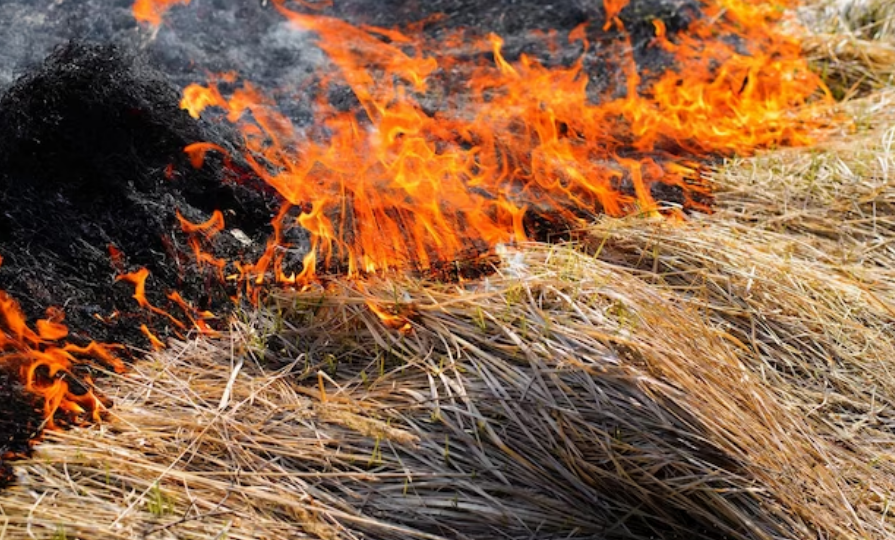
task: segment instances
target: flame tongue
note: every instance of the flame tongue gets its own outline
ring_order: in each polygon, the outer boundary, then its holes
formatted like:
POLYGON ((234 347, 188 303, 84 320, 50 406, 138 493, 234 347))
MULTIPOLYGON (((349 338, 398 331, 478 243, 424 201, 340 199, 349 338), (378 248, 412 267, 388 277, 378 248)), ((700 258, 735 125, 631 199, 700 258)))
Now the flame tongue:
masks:
POLYGON ((47 317, 36 322, 34 330, 30 327, 18 303, 4 291, 0 291, 0 369, 8 373, 18 371, 25 390, 37 398, 42 405, 45 428, 54 429, 60 419, 68 424, 96 420, 109 404, 93 392, 91 378, 87 375, 75 376, 73 372, 80 367, 100 364, 119 372, 124 371, 124 365, 111 351, 111 347, 93 342, 84 347, 62 342, 69 334, 68 328, 63 324, 64 314, 60 309, 52 307, 47 309, 47 317))
MULTIPOLYGON (((607 46, 625 80, 623 92, 615 87, 595 100, 589 94, 584 58, 569 66, 549 67, 524 54, 515 62, 504 57, 501 37, 455 37, 451 45, 462 44, 482 58, 490 51, 490 62, 466 62, 443 52, 451 47, 393 30, 355 27, 337 19, 294 12, 277 0, 274 6, 298 27, 317 33, 320 44, 363 107, 365 118, 339 110, 322 97, 317 100, 318 122, 309 132, 299 135, 270 99, 248 82, 227 97, 213 84, 187 87, 182 105, 195 117, 211 105, 225 109, 229 120, 242 126, 251 167, 290 203, 304 209, 294 223, 310 231, 312 247, 299 280, 312 278, 317 267, 346 264, 350 274, 392 268, 425 268, 437 263, 462 259, 502 243, 527 240, 532 219, 548 222, 553 229, 575 226, 597 214, 656 213, 660 208, 652 193, 657 190, 672 194, 684 208, 707 210, 708 188, 699 181, 699 161, 716 155, 745 154, 765 146, 808 143, 813 123, 793 112, 821 86, 800 56, 798 43, 773 28, 781 15, 777 7, 741 0, 715 0, 685 31, 670 37, 662 21, 655 20, 655 37, 649 47, 674 58, 664 72, 641 75, 629 42, 607 46)), ((619 15, 626 1, 606 3, 607 21, 624 31, 619 15)), ((579 27, 567 37, 589 48, 586 28, 579 27)), ((264 269, 278 266, 266 259, 264 269)))

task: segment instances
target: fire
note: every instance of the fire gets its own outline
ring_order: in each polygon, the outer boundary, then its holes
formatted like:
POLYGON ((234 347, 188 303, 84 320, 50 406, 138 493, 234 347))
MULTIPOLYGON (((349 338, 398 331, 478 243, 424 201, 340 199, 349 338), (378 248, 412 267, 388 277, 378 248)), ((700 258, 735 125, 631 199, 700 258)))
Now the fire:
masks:
POLYGON ((613 23, 619 25, 620 23, 618 17, 622 10, 626 7, 630 0, 604 0, 603 4, 604 8, 606 21, 604 26, 604 30, 609 30, 613 23))
MULTIPOLYGON (((173 6, 177 4, 189 4, 191 0, 135 0, 132 8, 132 12, 136 20, 142 23, 146 23, 156 27, 161 24, 163 15, 173 6)), ((332 0, 322 0, 319 2, 309 2, 305 0, 294 0, 299 4, 307 8, 314 9, 323 9, 332 5, 332 0)))
POLYGON ((115 281, 125 281, 135 285, 135 292, 133 297, 137 302, 140 307, 145 309, 154 314, 159 315, 167 319, 179 329, 184 330, 187 328, 185 324, 173 315, 163 309, 157 307, 150 303, 145 294, 146 288, 146 280, 150 273, 148 269, 141 267, 138 271, 124 274, 117 277, 115 281))
POLYGON ((93 342, 84 347, 63 341, 69 336, 69 329, 63 324, 64 314, 60 309, 52 307, 47 309, 46 318, 37 320, 32 329, 18 303, 4 291, 0 291, 0 369, 18 371, 25 390, 36 396, 36 403, 42 408, 46 428, 53 429, 61 425, 98 420, 109 403, 93 392, 91 379, 85 368, 96 366, 108 367, 120 373, 124 370, 124 365, 113 352, 114 347, 93 342))
POLYGON ((132 7, 132 11, 137 21, 155 26, 159 26, 162 22, 162 18, 165 12, 173 6, 177 4, 189 4, 191 0, 136 0, 132 7))
MULTIPOLYGON (((119 275, 115 280, 133 283, 135 291, 133 297, 139 306, 151 314, 159 316, 170 324, 173 331, 176 336, 183 339, 187 331, 195 329, 204 335, 214 336, 218 333, 209 325, 208 321, 216 318, 212 312, 200 310, 189 303, 176 291, 168 293, 167 297, 181 312, 185 321, 166 310, 152 304, 146 296, 146 281, 150 274, 149 270, 145 267, 132 272, 119 275)), ((223 228, 223 217, 217 213, 207 222, 199 225, 192 224, 180 216, 181 223, 185 230, 197 231, 209 235, 214 235, 216 227, 223 228)), ((141 330, 155 350, 164 348, 164 343, 151 331, 147 325, 143 323, 141 330)), ((200 268, 206 254, 200 253, 197 257, 197 263, 200 268)), ((208 255, 212 260, 218 260, 208 255)))
MULTIPOLYGON (((779 5, 755 0, 705 0, 701 14, 684 31, 670 34, 661 19, 654 21, 652 47, 669 56, 668 70, 646 73, 638 67, 622 19, 627 0, 605 0, 605 28, 624 38, 600 44, 616 60, 620 85, 594 96, 585 53, 590 50, 588 26, 578 27, 563 37, 582 51, 581 58, 569 65, 553 65, 526 55, 508 59, 501 36, 460 33, 438 44, 414 31, 354 26, 331 17, 291 10, 284 0, 272 0, 274 7, 298 29, 313 31, 338 72, 322 77, 315 127, 299 132, 264 90, 227 74, 217 81, 186 87, 181 106, 195 118, 217 107, 243 132, 248 166, 285 199, 263 253, 256 261, 223 261, 212 254, 212 241, 226 226, 221 211, 199 224, 177 215, 199 267, 211 267, 221 280, 235 279, 256 299, 259 286, 271 281, 300 285, 312 282, 320 270, 339 270, 354 276, 391 269, 424 269, 481 256, 501 245, 527 241, 543 227, 553 231, 582 225, 598 215, 681 215, 684 210, 709 211, 710 189, 700 177, 706 160, 775 146, 808 144, 820 122, 802 111, 814 96, 824 100, 822 83, 809 70, 797 40, 777 29, 784 15, 779 5), (293 227, 305 228, 312 242, 301 269, 284 268, 284 231, 293 227), (326 101, 327 85, 347 84, 360 104, 361 111, 342 111, 326 101), (657 187, 679 194, 676 207, 656 199, 657 187)), ((0 368, 16 370, 46 418, 47 426, 98 419, 106 405, 93 391, 88 367, 100 365, 121 371, 125 368, 108 344, 72 345, 62 311, 53 307, 31 326, 16 301, 0 290, 0 368)), ((123 254, 110 244, 110 258, 122 281, 133 284, 135 302, 181 337, 192 329, 211 335, 212 312, 198 310, 174 291, 166 295, 175 314, 150 302, 146 295, 147 268, 125 273, 123 254)), ((132 9, 137 20, 158 26, 166 9, 190 0, 136 0, 132 9)), ((368 307, 397 330, 411 331, 412 309, 402 311, 372 303, 368 307)), ((224 147, 198 142, 184 149, 194 167, 201 167, 209 151, 228 155, 224 147)), ((165 346, 149 325, 139 327, 155 349, 165 346)), ((328 5, 298 2, 315 10, 328 5)))
MULTIPOLYGON (((338 80, 352 88, 365 116, 338 110, 321 97, 317 100, 318 122, 310 132, 298 133, 265 92, 248 82, 226 96, 215 83, 191 85, 184 90, 182 107, 196 118, 211 106, 224 109, 227 119, 241 127, 251 168, 301 212, 296 218, 274 222, 276 228, 299 226, 310 232, 312 246, 299 277, 280 272, 276 236, 259 262, 241 266, 260 283, 262 273, 273 270, 279 280, 291 283, 312 281, 319 268, 342 269, 353 275, 391 269, 424 269, 440 263, 468 259, 499 245, 529 240, 531 219, 558 229, 579 226, 600 213, 612 215, 678 213, 680 209, 661 207, 652 194, 658 184, 680 192, 684 209, 707 211, 709 189, 701 180, 701 161, 718 156, 750 153, 761 147, 808 144, 818 123, 799 111, 823 87, 801 56, 798 41, 775 28, 783 16, 779 4, 744 0, 707 1, 702 13, 685 31, 669 36, 662 21, 656 20, 652 46, 673 55, 672 67, 661 73, 639 73, 629 43, 622 43, 616 52, 626 84, 592 99, 584 57, 569 66, 548 66, 525 54, 510 62, 503 54, 503 40, 494 34, 477 40, 467 35, 454 39, 484 56, 490 52, 491 62, 463 63, 445 52, 457 43, 437 43, 392 29, 358 28, 333 18, 296 12, 278 0, 273 5, 298 28, 317 33, 320 46, 338 69, 338 80), (436 113, 426 109, 423 102, 437 96, 442 107, 436 113), (445 78, 464 77, 446 86, 445 78)), ((606 22, 624 31, 619 15, 627 1, 605 0, 606 22)), ((587 50, 586 28, 580 26, 567 37, 587 50)), ((211 147, 195 146, 187 150, 197 166, 211 147)))

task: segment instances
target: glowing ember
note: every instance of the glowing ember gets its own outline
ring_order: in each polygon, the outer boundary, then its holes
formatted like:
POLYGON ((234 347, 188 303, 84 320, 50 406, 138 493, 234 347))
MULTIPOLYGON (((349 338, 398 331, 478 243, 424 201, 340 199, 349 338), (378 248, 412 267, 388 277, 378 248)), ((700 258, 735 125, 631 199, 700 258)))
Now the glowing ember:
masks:
MULTIPOLYGON (((273 269, 279 282, 311 281, 319 267, 345 269, 352 275, 390 268, 424 268, 485 253, 497 244, 525 241, 529 236, 525 221, 534 214, 559 229, 581 225, 597 214, 676 213, 659 205, 652 194, 659 184, 681 193, 684 209, 706 210, 708 189, 700 180, 700 160, 731 154, 746 154, 763 147, 806 144, 816 123, 794 111, 822 88, 801 57, 797 40, 774 29, 782 16, 780 5, 744 0, 714 0, 686 30, 670 38, 662 21, 656 19, 653 46, 673 56, 672 67, 659 74, 640 75, 628 42, 617 49, 626 82, 623 93, 615 88, 594 100, 589 94, 583 58, 568 67, 548 67, 525 54, 512 63, 504 57, 501 38, 494 35, 472 42, 472 50, 491 54, 492 61, 466 64, 443 52, 455 43, 430 43, 426 38, 378 28, 360 29, 332 18, 295 12, 276 0, 273 5, 298 28, 316 32, 319 42, 363 107, 364 119, 319 100, 316 128, 300 135, 264 93, 247 82, 226 97, 214 83, 186 87, 181 106, 196 118, 208 107, 223 107, 229 120, 242 128, 254 172, 302 211, 293 223, 274 222, 277 228, 299 225, 310 232, 312 247, 300 276, 285 276, 279 269, 276 237, 261 262, 244 266, 245 278, 261 282, 263 273, 273 269), (444 73, 465 75, 464 82, 451 84, 438 112, 429 112, 421 103, 443 89, 444 73)), ((624 30, 619 14, 626 0, 606 0, 607 25, 624 30)), ((588 49, 583 25, 567 36, 588 49)), ((209 147, 189 149, 197 165, 209 147)))

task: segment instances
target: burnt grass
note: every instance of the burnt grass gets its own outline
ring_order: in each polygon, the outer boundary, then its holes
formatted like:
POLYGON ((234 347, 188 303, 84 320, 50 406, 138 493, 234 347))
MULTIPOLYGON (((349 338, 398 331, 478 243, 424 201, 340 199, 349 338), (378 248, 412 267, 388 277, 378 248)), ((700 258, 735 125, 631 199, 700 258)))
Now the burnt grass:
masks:
MULTIPOLYGON (((133 322, 126 315, 109 321, 111 313, 136 311, 132 284, 114 281, 117 274, 146 266, 152 273, 146 290, 154 304, 165 307, 165 293, 176 289, 203 310, 221 306, 230 295, 221 284, 184 263, 192 257, 176 217, 177 211, 192 222, 205 221, 216 208, 224 212, 227 226, 239 229, 260 246, 270 233, 269 221, 279 202, 257 180, 240 173, 239 164, 224 167, 216 155, 199 170, 193 168, 183 150, 189 143, 211 141, 240 154, 221 127, 200 124, 179 107, 179 92, 160 74, 112 45, 69 44, 56 50, 40 68, 17 81, 0 100, 0 189, 3 199, 0 217, 0 250, 5 258, 0 269, 0 287, 19 300, 26 314, 34 318, 49 306, 63 307, 76 338, 128 343, 134 338, 133 322), (112 261, 110 245, 123 254, 120 265, 112 261)), ((232 258, 242 255, 242 245, 231 235, 223 234, 215 247, 216 255, 232 258)), ((164 334, 164 326, 152 325, 164 334)))

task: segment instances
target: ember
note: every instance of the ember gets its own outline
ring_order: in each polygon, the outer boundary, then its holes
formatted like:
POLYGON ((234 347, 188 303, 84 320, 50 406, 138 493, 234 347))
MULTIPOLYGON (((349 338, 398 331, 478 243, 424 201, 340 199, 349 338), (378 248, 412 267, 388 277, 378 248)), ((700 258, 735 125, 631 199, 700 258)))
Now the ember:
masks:
MULTIPOLYGON (((514 30, 512 39, 434 13, 409 26, 406 8, 400 21, 347 22, 338 5, 272 0, 272 6, 293 33, 312 32, 332 68, 308 76, 302 87, 278 87, 249 71, 237 74, 222 69, 199 84, 194 69, 180 99, 164 76, 111 46, 70 45, 57 50, 40 68, 16 82, 0 100, 0 184, 6 196, 0 222, 0 249, 8 262, 0 268, 0 303, 4 320, 0 389, 17 380, 47 426, 96 418, 105 405, 91 390, 90 365, 123 369, 113 350, 92 340, 163 348, 165 336, 214 332, 214 321, 244 298, 256 303, 266 284, 307 285, 335 272, 356 277, 384 271, 414 271, 436 276, 464 275, 462 268, 481 268, 499 245, 559 237, 603 214, 684 217, 691 211, 711 211, 711 192, 701 173, 713 160, 770 146, 807 144, 818 124, 802 107, 814 97, 823 99, 822 86, 801 57, 797 39, 780 31, 781 5, 747 0, 609 2, 592 12, 579 11, 536 33, 514 30), (65 304, 70 327, 63 324, 61 310, 44 307, 65 304), (308 114, 294 114, 297 100, 308 114)), ((190 0, 137 0, 131 9, 135 20, 160 28, 168 10, 185 11, 190 0)), ((404 318, 379 309, 380 316, 403 328, 404 318)), ((40 429, 29 416, 26 439, 40 429)), ((2 451, 22 447, 0 441, 2 451)))

